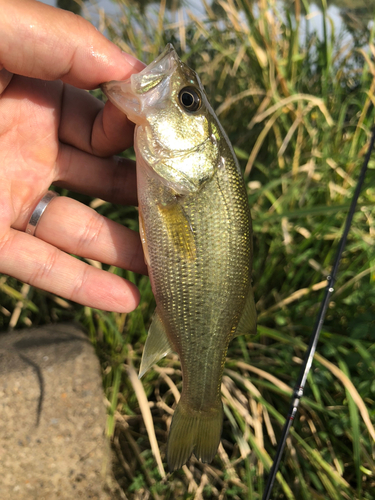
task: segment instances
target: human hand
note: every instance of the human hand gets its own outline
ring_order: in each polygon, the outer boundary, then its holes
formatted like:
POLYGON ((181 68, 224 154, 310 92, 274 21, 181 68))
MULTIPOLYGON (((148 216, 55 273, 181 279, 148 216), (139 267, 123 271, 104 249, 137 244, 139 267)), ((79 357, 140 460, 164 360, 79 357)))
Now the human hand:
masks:
POLYGON ((119 312, 130 312, 139 303, 139 293, 136 287, 120 277, 90 266, 68 254, 73 254, 129 269, 136 272, 147 273, 138 234, 97 214, 94 210, 70 198, 58 197, 51 201, 37 226, 36 237, 24 232, 33 210, 52 184, 120 204, 136 204, 136 189, 135 166, 133 162, 112 157, 133 143, 133 125, 109 101, 105 105, 82 89, 94 89, 104 81, 125 79, 145 66, 139 61, 125 54, 82 18, 32 0, 0 0, 0 267, 0 271, 35 286, 88 306, 119 312))

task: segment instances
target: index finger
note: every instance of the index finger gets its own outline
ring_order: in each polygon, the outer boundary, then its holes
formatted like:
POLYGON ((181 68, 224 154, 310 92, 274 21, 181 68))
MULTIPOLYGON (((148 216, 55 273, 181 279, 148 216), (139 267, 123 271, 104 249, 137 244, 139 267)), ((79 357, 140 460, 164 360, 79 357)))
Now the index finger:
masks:
POLYGON ((0 31, 1 35, 0 54, 0 69, 4 68, 11 73, 47 80, 53 80, 60 79, 77 87, 88 89, 96 88, 100 83, 114 79, 121 80, 142 69, 144 65, 131 55, 123 53, 118 47, 104 37, 96 28, 83 18, 66 11, 45 5, 34 0, 0 0, 0 31))

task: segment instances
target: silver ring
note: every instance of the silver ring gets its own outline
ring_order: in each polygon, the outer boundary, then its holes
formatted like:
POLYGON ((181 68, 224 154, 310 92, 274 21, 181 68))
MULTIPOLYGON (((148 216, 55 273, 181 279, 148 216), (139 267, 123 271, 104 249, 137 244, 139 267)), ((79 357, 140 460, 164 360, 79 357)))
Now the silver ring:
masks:
POLYGON ((48 205, 55 197, 59 196, 58 193, 52 191, 48 191, 39 202, 33 212, 27 225, 25 233, 32 235, 35 235, 36 229, 40 221, 40 220, 48 205))

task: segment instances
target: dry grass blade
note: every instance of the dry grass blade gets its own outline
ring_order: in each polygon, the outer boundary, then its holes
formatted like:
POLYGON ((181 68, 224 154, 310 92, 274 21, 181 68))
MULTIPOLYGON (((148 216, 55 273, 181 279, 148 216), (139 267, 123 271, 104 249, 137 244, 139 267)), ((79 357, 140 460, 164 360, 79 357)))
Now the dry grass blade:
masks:
POLYGON ((215 110, 217 116, 218 116, 232 106, 232 105, 240 100, 250 96, 259 95, 265 95, 265 91, 260 89, 248 89, 236 95, 226 98, 224 102, 215 110))
MULTIPOLYGON (((262 405, 258 404, 252 397, 249 397, 249 401, 252 414, 253 418, 253 423, 255 438, 259 447, 264 450, 264 443, 262 423, 263 423, 262 414, 262 405)), ((264 470, 262 462, 258 462, 258 471, 259 475, 263 475, 264 470)))
MULTIPOLYGON (((285 391, 286 393, 291 394, 293 390, 283 382, 278 379, 272 375, 262 370, 242 362, 237 363, 238 368, 244 369, 250 371, 251 371, 268 380, 276 386, 285 391)), ((233 380, 237 380, 247 388, 249 392, 257 396, 261 396, 260 392, 256 389, 254 385, 244 377, 237 373, 231 370, 227 369, 225 371, 233 380)), ((277 442, 273 428, 270 419, 268 411, 265 407, 262 407, 262 412, 269 437, 273 445, 275 446, 277 442)))
POLYGON ((294 292, 288 297, 280 301, 265 311, 259 314, 258 318, 264 317, 270 313, 291 303, 297 300, 306 295, 312 291, 317 291, 322 289, 327 286, 327 282, 328 281, 324 280, 308 288, 304 288, 294 292))
POLYGON ((94 198, 90 203, 90 207, 96 210, 98 208, 108 202, 105 202, 107 201, 98 198, 94 198))
POLYGON ((185 24, 183 9, 179 9, 178 11, 179 25, 179 29, 181 44, 181 48, 183 52, 186 52, 186 22, 185 24))
POLYGON ((356 184, 355 180, 346 173, 333 159, 327 157, 326 162, 326 163, 339 175, 345 180, 346 180, 348 184, 353 188, 356 184))
POLYGON ((86 262, 97 269, 102 269, 102 265, 99 261, 87 258, 85 258, 86 262))
POLYGON ((239 380, 247 389, 251 394, 257 397, 261 397, 261 393, 260 392, 251 382, 241 375, 233 371, 234 370, 225 369, 225 373, 227 373, 231 378, 239 380))
POLYGON ((209 481, 209 480, 206 474, 203 474, 201 480, 200 484, 198 488, 194 497, 194 500, 203 500, 203 490, 207 483, 208 485, 209 481))
POLYGON ((179 391, 177 387, 173 381, 169 376, 166 369, 164 368, 158 367, 156 364, 153 368, 156 372, 160 374, 160 375, 164 380, 167 384, 171 390, 176 402, 176 405, 179 401, 181 396, 179 391))
POLYGON ((323 101, 323 100, 314 96, 306 94, 296 94, 281 100, 263 112, 255 115, 247 127, 250 129, 255 125, 253 124, 259 123, 272 114, 277 111, 294 102, 305 100, 310 101, 313 105, 318 107, 324 116, 328 125, 333 126, 334 122, 323 101))
POLYGON ((270 131, 282 112, 282 109, 280 109, 275 112, 267 122, 262 130, 259 135, 249 157, 247 164, 245 168, 245 176, 249 175, 255 160, 268 133, 270 131))
POLYGON ((142 384, 130 360, 128 360, 127 372, 131 383, 134 389, 140 408, 149 438, 151 449, 157 463, 158 469, 161 476, 163 479, 166 476, 162 461, 158 444, 156 437, 152 416, 149 406, 147 397, 142 384))
POLYGON ((233 382, 230 378, 224 375, 222 382, 222 393, 223 395, 233 408, 235 408, 238 413, 244 420, 250 426, 254 427, 254 423, 253 419, 248 410, 244 405, 242 401, 241 401, 231 393, 234 391, 233 382))
POLYGON ((263 408, 263 412, 265 425, 267 430, 267 433, 273 446, 276 446, 277 442, 275 434, 271 421, 268 410, 264 407, 263 408))
MULTIPOLYGON (((238 368, 246 370, 246 371, 250 371, 269 381, 275 385, 275 386, 284 391, 288 394, 292 394, 292 389, 286 384, 276 377, 269 373, 263 370, 258 368, 239 361, 237 364, 238 368)), ((230 371, 231 375, 239 375, 234 372, 230 371)), ((229 370, 226 371, 229 372, 229 370)))
MULTIPOLYGON (((305 115, 306 115, 310 112, 314 105, 310 102, 302 112, 300 111, 301 106, 299 101, 298 106, 299 110, 297 116, 292 125, 288 131, 278 152, 278 156, 283 156, 288 145, 294 133, 297 129, 303 122, 305 115)), ((301 127, 298 129, 301 130, 301 127)))
POLYGON ((166 0, 161 0, 159 7, 158 26, 158 33, 162 33, 166 6, 166 0))
POLYGON ((222 442, 221 441, 218 449, 218 453, 221 459, 225 466, 225 470, 227 475, 229 479, 233 480, 238 479, 235 469, 232 465, 229 459, 228 455, 223 446, 222 442))
POLYGON ((364 277, 369 274, 372 274, 375 270, 375 266, 371 266, 358 274, 349 280, 343 285, 338 289, 334 292, 333 298, 334 298, 339 295, 348 288, 349 288, 359 281, 364 277))
POLYGON ((190 11, 188 11, 188 15, 189 17, 199 29, 201 35, 205 38, 209 38, 209 32, 206 27, 203 21, 201 20, 190 11))
POLYGON ((7 317, 11 316, 11 312, 2 306, 0 306, 0 313, 7 317))
POLYGON ((30 290, 30 285, 26 284, 24 284, 21 289, 21 293, 24 300, 19 300, 16 305, 16 306, 13 311, 9 324, 9 328, 11 329, 15 328, 17 324, 23 308, 27 299, 27 296, 30 290))
POLYGON ((226 13, 230 21, 234 28, 237 32, 242 32, 239 11, 234 7, 233 2, 230 1, 232 0, 227 0, 227 2, 224 2, 219 0, 218 2, 219 4, 223 9, 226 13))
POLYGON ((182 468, 189 482, 188 488, 188 492, 191 493, 196 492, 198 488, 198 484, 196 482, 192 473, 186 465, 185 464, 182 468))

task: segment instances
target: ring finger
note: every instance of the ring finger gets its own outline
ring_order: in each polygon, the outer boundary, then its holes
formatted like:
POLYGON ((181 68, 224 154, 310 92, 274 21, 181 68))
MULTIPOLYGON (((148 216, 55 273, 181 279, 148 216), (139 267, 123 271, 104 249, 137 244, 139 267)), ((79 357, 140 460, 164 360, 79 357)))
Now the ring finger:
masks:
POLYGON ((92 209, 77 201, 66 197, 58 197, 51 202, 40 220, 35 233, 36 237, 66 252, 99 261, 103 263, 113 265, 146 275, 147 271, 145 264, 139 234, 99 214, 92 209))

